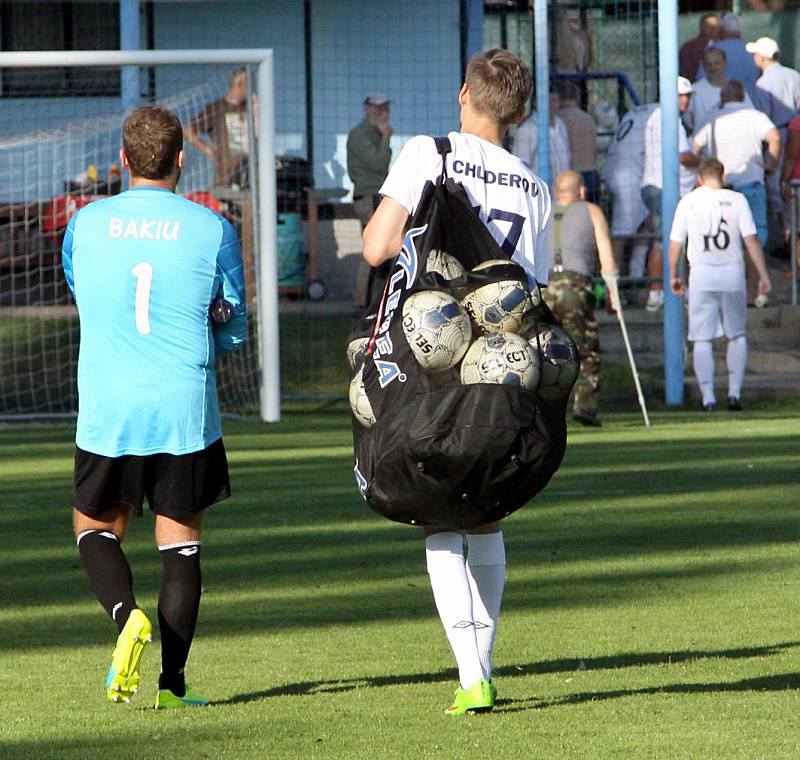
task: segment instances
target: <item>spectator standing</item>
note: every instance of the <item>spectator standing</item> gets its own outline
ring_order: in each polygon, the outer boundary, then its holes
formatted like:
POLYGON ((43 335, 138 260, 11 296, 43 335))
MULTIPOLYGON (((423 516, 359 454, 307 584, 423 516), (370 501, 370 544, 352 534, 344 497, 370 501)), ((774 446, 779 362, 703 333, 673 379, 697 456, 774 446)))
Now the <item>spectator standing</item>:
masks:
POLYGON ((699 21, 699 32, 698 36, 688 41, 679 49, 679 74, 691 82, 695 81, 702 58, 704 52, 709 45, 719 39, 720 33, 720 19, 714 14, 704 14, 699 21))
POLYGON ((624 115, 609 146, 603 168, 603 178, 612 196, 611 237, 617 262, 622 262, 625 244, 630 238, 634 239, 629 268, 630 277, 643 277, 649 243, 635 238, 643 231, 643 226, 648 216, 648 210, 643 201, 640 186, 644 171, 645 153, 645 126, 652 111, 657 107, 654 103, 635 108, 624 115))
POLYGON ((599 427, 601 422, 597 415, 600 383, 600 348, 597 322, 594 316, 596 301, 593 289, 593 282, 598 256, 604 278, 616 277, 618 273, 606 219, 600 207, 586 200, 586 189, 581 175, 573 170, 558 175, 555 184, 555 202, 552 208, 553 228, 550 238, 552 267, 548 286, 544 291, 545 300, 577 344, 581 361, 580 374, 574 389, 573 418, 585 426, 599 427))
MULTIPOLYGON (((705 65, 706 77, 699 79, 692 85, 693 93, 684 119, 691 132, 695 132, 718 114, 721 108, 720 97, 721 87, 728 81, 727 70, 727 60, 725 52, 721 48, 713 47, 706 50, 703 58, 705 65)), ((744 103, 747 107, 753 108, 753 104, 745 90, 744 103)))
POLYGON ((558 87, 561 105, 558 115, 564 123, 567 131, 571 158, 569 168, 581 174, 584 182, 586 199, 595 204, 599 199, 599 175, 597 169, 597 132, 595 120, 579 106, 580 91, 573 82, 561 82, 558 87))
MULTIPOLYGON (((549 96, 550 121, 549 128, 549 152, 551 177, 554 178, 563 172, 569 170, 572 158, 570 148, 569 137, 565 123, 558 115, 561 105, 561 99, 558 93, 552 90, 549 96)), ((517 128, 512 151, 528 167, 536 174, 539 174, 538 155, 538 135, 537 112, 533 109, 530 114, 517 128)), ((532 100, 532 105, 536 102, 532 100)))
MULTIPOLYGON (((794 180, 800 180, 800 115, 790 120, 787 131, 787 137, 781 174, 780 186, 781 196, 787 204, 792 202, 790 182, 794 180)), ((800 247, 798 253, 798 264, 800 264, 800 247)), ((787 271, 787 277, 791 278, 791 273, 787 271)), ((787 231, 787 238, 791 232, 787 231)))
MULTIPOLYGON (((720 39, 711 43, 711 47, 725 51, 727 62, 727 77, 742 82, 747 93, 751 94, 761 73, 759 69, 755 64, 752 54, 748 53, 741 38, 742 24, 740 16, 734 13, 724 13, 721 18, 720 39)), ((697 75, 698 79, 709 76, 704 68, 704 62, 701 62, 697 75)))
POLYGON ((247 160, 250 147, 247 114, 247 78, 246 69, 240 68, 233 72, 230 78, 228 91, 224 97, 210 103, 184 127, 184 136, 187 142, 209 157, 215 168, 215 185, 222 187, 237 186, 241 188, 249 187, 247 172, 248 168, 247 160), (205 141, 200 134, 206 134, 212 142, 205 141))
MULTIPOLYGON (((364 230, 380 200, 379 190, 387 175, 391 158, 390 138, 394 131, 389 121, 390 101, 383 93, 373 92, 366 96, 363 106, 364 119, 348 133, 346 151, 348 173, 353 184, 353 200, 354 212, 364 230)), ((376 279, 382 281, 387 273, 387 267, 372 268, 362 261, 359 266, 356 281, 356 301, 359 308, 366 307, 370 304, 376 279)))
POLYGON ((780 157, 781 141, 778 130, 765 114, 744 104, 744 90, 740 82, 730 79, 721 89, 721 108, 719 114, 696 133, 693 138, 694 151, 698 156, 702 153, 719 160, 724 166, 727 184, 747 198, 756 226, 759 241, 763 248, 767 239, 767 195, 764 176, 775 172, 780 157), (762 141, 768 144, 766 165, 762 150, 762 141))
POLYGON ((776 40, 763 36, 754 42, 747 43, 746 48, 747 52, 752 53, 754 62, 758 69, 762 72, 757 82, 757 87, 770 93, 782 104, 793 112, 797 111, 800 106, 800 73, 779 63, 779 48, 776 40))
MULTIPOLYGON (((655 237, 648 259, 648 274, 653 279, 645 308, 649 311, 656 312, 663 306, 662 259, 662 213, 661 209, 662 183, 661 105, 656 105, 651 111, 645 125, 645 159, 643 176, 640 183, 642 199, 650 214, 655 237)), ((680 169, 680 195, 684 195, 692 190, 696 182, 695 168, 701 160, 693 153, 683 125, 679 118, 677 126, 680 169)), ((685 113, 689 105, 692 93, 692 85, 685 77, 678 77, 677 84, 679 110, 681 114, 685 113)))
POLYGON ((747 359, 745 270, 742 247, 742 241, 759 276, 758 293, 765 296, 770 292, 771 285, 749 206, 742 194, 723 188, 724 167, 717 159, 708 159, 701 164, 699 171, 700 187, 681 199, 676 210, 670 235, 669 254, 671 290, 681 297, 686 291, 683 278, 679 273, 681 247, 688 237, 687 254, 691 266, 688 293, 689 317, 688 341, 693 342, 693 367, 702 395, 702 408, 711 412, 715 407, 713 340, 725 335, 727 339, 728 395, 728 408, 733 411, 742 411, 741 394, 747 359))

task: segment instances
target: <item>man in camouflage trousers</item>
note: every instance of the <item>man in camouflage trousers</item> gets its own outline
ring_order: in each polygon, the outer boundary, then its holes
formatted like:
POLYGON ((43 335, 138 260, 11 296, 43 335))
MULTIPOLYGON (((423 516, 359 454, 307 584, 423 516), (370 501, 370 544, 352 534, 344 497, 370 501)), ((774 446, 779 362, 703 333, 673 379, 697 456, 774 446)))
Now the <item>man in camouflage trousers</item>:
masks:
POLYGON ((618 272, 607 223, 602 211, 597 205, 585 201, 585 189, 582 176, 576 172, 568 171, 558 175, 555 184, 555 201, 553 207, 553 219, 551 260, 552 264, 548 286, 544 291, 545 300, 577 344, 581 361, 580 375, 574 389, 573 418, 586 426, 600 427, 601 422, 597 415, 600 380, 600 350, 597 321, 594 316, 595 298, 592 279, 596 271, 596 263, 599 256, 603 278, 616 278, 618 272))

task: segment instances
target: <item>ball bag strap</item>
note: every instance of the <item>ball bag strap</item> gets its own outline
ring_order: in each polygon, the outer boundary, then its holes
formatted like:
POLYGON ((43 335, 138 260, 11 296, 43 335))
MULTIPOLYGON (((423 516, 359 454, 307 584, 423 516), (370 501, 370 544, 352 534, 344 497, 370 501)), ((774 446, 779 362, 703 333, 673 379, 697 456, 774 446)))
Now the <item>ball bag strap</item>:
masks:
POLYGON ((440 137, 433 137, 437 152, 442 156, 442 170, 440 175, 437 180, 436 184, 443 184, 447 178, 446 159, 446 155, 452 151, 452 147, 448 136, 444 136, 440 137))

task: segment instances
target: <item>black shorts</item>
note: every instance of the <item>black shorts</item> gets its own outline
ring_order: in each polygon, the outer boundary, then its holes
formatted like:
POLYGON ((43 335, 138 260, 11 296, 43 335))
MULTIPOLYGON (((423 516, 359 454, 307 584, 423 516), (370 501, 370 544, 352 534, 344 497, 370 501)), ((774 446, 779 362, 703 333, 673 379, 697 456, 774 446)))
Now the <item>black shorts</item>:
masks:
POLYGON ((176 519, 186 518, 205 509, 212 504, 230 496, 230 488, 227 460, 223 442, 219 439, 203 450, 183 455, 161 453, 144 456, 128 455, 108 457, 91 453, 76 447, 74 470, 75 509, 90 517, 99 515, 109 509, 124 506, 139 517, 143 512, 143 502, 145 497, 153 513, 176 519))

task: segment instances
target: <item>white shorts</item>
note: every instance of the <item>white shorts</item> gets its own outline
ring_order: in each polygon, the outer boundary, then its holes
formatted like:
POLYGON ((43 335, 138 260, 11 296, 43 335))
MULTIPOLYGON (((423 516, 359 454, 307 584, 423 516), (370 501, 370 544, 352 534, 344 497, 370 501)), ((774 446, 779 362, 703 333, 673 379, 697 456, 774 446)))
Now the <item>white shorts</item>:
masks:
POLYGON ((689 297, 688 340, 693 342, 700 341, 711 341, 724 335, 730 340, 746 334, 747 299, 746 291, 700 291, 689 288, 689 297))
POLYGON ((633 183, 616 190, 612 190, 612 212, 610 233, 612 237, 629 236, 634 236, 648 215, 648 211, 643 202, 639 186, 633 183))

